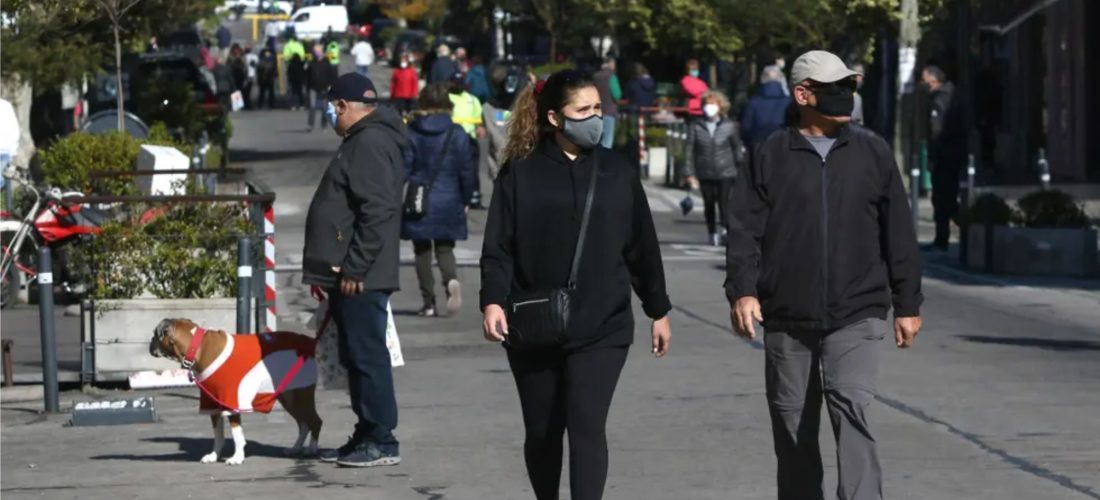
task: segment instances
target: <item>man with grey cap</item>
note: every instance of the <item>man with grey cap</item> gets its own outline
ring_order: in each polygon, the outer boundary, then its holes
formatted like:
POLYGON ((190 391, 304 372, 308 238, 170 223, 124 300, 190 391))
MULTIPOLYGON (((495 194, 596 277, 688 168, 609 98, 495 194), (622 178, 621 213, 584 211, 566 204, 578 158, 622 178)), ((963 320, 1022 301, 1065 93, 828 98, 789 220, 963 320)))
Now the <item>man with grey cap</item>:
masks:
POLYGON ((876 446, 866 415, 875 396, 879 351, 877 343, 888 333, 887 314, 893 307, 895 343, 898 348, 910 348, 921 326, 919 307, 922 301, 920 259, 907 200, 893 155, 884 140, 866 129, 849 123, 858 73, 849 69, 835 54, 811 50, 797 59, 791 69, 791 95, 799 114, 798 124, 777 131, 756 146, 752 162, 738 184, 730 216, 725 289, 731 305, 731 321, 736 334, 751 340, 756 336, 754 321, 764 325, 766 391, 778 464, 778 498, 782 500, 814 500, 824 498, 822 487, 823 468, 818 442, 821 403, 826 404, 837 443, 839 500, 881 499, 882 478, 876 446))

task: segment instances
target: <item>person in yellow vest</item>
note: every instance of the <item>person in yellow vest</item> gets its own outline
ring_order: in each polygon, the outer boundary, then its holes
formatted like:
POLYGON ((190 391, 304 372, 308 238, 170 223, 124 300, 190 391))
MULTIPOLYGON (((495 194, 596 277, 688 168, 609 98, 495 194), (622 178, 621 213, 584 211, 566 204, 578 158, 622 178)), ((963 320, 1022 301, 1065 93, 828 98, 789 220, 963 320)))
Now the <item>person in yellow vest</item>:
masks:
MULTIPOLYGON (((481 102, 477 97, 467 91, 465 74, 457 71, 450 80, 449 96, 453 105, 452 118, 453 122, 460 125, 469 136, 471 146, 475 158, 479 157, 479 139, 485 136, 486 131, 483 125, 481 102)), ((483 208, 481 200, 480 185, 480 175, 478 179, 469 207, 477 209, 483 208)))

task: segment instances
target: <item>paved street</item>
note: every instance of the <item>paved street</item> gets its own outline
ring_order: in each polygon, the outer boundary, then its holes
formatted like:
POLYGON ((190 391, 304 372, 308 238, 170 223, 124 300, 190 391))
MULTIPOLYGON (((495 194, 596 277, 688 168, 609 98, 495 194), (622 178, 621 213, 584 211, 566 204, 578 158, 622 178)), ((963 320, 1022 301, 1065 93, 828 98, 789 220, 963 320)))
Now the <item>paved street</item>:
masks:
MULTIPOLYGON (((194 388, 142 391, 106 390, 62 393, 63 409, 76 401, 154 394, 160 423, 113 427, 68 427, 68 415, 41 416, 41 400, 6 402, 0 410, 2 447, 0 494, 6 499, 287 498, 318 495, 334 499, 532 499, 522 460, 523 431, 516 391, 501 348, 483 341, 476 304, 479 285, 477 261, 486 212, 473 211, 470 219, 471 240, 458 245, 465 306, 455 318, 419 318, 413 313, 420 305, 412 267, 402 267, 402 289, 392 300, 408 366, 395 370, 401 415, 402 465, 374 470, 343 469, 313 461, 283 458, 282 447, 291 445, 297 430, 284 410, 244 417, 249 456, 241 467, 197 463, 211 446, 209 420, 196 413, 198 393, 194 388)), ((879 402, 870 410, 886 476, 887 499, 1100 500, 1100 286, 1096 282, 1003 278, 957 271, 950 256, 939 255, 926 262, 924 328, 913 350, 900 351, 884 339, 879 402)), ((701 209, 683 218, 675 205, 683 193, 647 184, 663 252, 672 303, 673 343, 669 357, 657 361, 648 354, 648 326, 636 305, 639 328, 609 419, 611 462, 606 498, 630 500, 775 498, 775 464, 764 392, 762 344, 735 339, 729 332, 728 308, 721 289, 723 251, 706 245, 701 209)), ((303 331, 315 304, 299 281, 305 212, 318 180, 339 140, 329 131, 306 132, 305 112, 265 111, 236 114, 232 159, 276 192, 279 329, 303 331)), ((353 416, 343 391, 318 391, 319 412, 325 421, 321 444, 335 447, 350 433, 353 416)), ((37 322, 33 308, 3 313, 5 338, 18 331, 32 371, 37 322)), ((832 437, 824 423, 821 438, 826 464, 826 492, 835 489, 832 437)), ((384 94, 389 74, 380 67, 371 69, 384 94)), ((927 240, 931 228, 922 223, 921 234, 927 240)), ((405 247, 402 259, 411 262, 411 249, 405 247)), ((561 497, 569 498, 566 476, 561 497)))

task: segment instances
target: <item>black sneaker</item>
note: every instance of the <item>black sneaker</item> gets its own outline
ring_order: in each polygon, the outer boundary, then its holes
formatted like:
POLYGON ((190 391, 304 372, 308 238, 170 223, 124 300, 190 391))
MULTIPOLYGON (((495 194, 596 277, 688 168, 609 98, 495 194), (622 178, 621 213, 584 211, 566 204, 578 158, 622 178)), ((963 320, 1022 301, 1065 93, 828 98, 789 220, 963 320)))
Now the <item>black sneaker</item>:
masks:
POLYGON ((318 459, 323 462, 336 462, 341 457, 349 454, 357 447, 363 444, 362 440, 358 435, 354 434, 348 437, 348 441, 343 445, 335 449, 326 449, 319 452, 318 459))
POLYGON ((400 456, 396 453, 387 452, 378 447, 374 442, 368 442, 354 448, 350 453, 340 456, 336 461, 337 465, 348 467, 366 467, 389 466, 398 465, 401 461, 400 456))

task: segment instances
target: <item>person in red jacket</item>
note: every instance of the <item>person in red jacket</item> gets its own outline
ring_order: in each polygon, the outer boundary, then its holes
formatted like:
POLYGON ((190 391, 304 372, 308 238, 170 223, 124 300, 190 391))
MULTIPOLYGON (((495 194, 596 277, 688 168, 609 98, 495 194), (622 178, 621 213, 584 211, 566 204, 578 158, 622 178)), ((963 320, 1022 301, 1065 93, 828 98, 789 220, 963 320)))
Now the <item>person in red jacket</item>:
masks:
POLYGON ((709 86, 700 78, 700 66, 698 61, 694 59, 689 59, 686 65, 686 75, 682 78, 680 82, 682 90, 687 98, 687 105, 692 116, 702 116, 702 95, 709 90, 709 86))
POLYGON ((418 74, 415 68, 410 64, 408 54, 403 54, 400 59, 400 67, 394 70, 391 81, 391 100, 395 108, 404 114, 413 110, 415 101, 418 97, 419 91, 419 83, 418 74))

